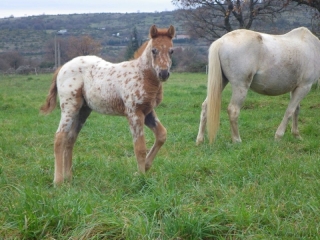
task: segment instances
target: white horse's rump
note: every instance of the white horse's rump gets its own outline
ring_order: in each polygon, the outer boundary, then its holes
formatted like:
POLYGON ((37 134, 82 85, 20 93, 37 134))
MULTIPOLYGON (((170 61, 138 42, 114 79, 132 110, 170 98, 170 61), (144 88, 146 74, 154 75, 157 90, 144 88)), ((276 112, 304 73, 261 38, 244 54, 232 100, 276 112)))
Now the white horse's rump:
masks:
POLYGON ((208 94, 206 99, 203 103, 202 108, 199 130, 197 138, 197 144, 203 142, 206 120, 208 124, 209 141, 212 142, 216 135, 219 127, 219 123, 221 102, 221 93, 226 85, 230 83, 232 87, 232 96, 228 108, 228 112, 230 121, 232 138, 233 142, 241 142, 237 122, 241 107, 245 99, 249 88, 258 93, 271 96, 280 95, 289 92, 291 93, 291 98, 283 119, 276 132, 275 137, 277 139, 283 136, 287 125, 290 118, 293 117, 292 132, 296 137, 300 138, 298 127, 298 122, 299 106, 300 102, 310 90, 312 85, 320 78, 320 41, 305 27, 295 29, 284 35, 272 35, 246 30, 236 30, 225 35, 210 45, 209 53, 209 62, 208 85, 207 90, 208 94))

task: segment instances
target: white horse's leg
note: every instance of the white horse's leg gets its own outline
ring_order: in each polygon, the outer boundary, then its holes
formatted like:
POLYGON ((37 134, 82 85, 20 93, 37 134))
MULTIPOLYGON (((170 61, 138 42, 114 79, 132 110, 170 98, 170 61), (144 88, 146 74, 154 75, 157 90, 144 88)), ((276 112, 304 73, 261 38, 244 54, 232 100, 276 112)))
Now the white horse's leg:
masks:
POLYGON ((300 105, 299 103, 293 115, 293 118, 292 127, 291 131, 295 138, 300 139, 302 140, 302 136, 301 138, 298 127, 298 117, 300 110, 300 105))
MULTIPOLYGON (((293 116, 292 127, 291 131, 294 136, 295 137, 302 140, 302 136, 301 138, 298 128, 298 117, 300 110, 300 105, 299 103, 295 110, 293 116)), ((291 91, 290 95, 290 99, 291 98, 293 93, 291 91)))
POLYGON ((240 113, 240 110, 242 106, 247 94, 248 88, 244 87, 237 86, 232 86, 232 95, 231 100, 228 106, 228 112, 230 123, 232 140, 234 143, 239 142, 241 142, 241 140, 238 127, 238 117, 240 113))
POLYGON ((284 135, 288 122, 293 115, 294 117, 293 123, 293 127, 292 131, 295 136, 299 138, 300 137, 297 124, 299 111, 299 105, 301 100, 307 95, 310 90, 312 85, 306 85, 308 86, 298 87, 291 93, 291 96, 290 101, 283 118, 275 134, 275 139, 277 140, 281 138, 284 135))
POLYGON ((138 166, 138 168, 139 172, 144 173, 145 173, 145 165, 147 152, 145 139, 143 126, 144 128, 144 118, 145 120, 144 113, 140 112, 138 113, 132 113, 127 115, 127 117, 132 135, 133 137, 134 146, 134 150, 138 166))
POLYGON ((197 137, 196 142, 197 145, 201 144, 204 140, 205 128, 206 128, 207 118, 207 97, 202 104, 202 108, 200 116, 200 121, 198 133, 197 137))
POLYGON ((146 171, 150 169, 152 165, 154 159, 159 150, 165 142, 166 140, 167 132, 165 128, 160 122, 156 115, 155 111, 154 110, 146 116, 145 121, 145 125, 149 127, 154 133, 155 137, 155 141, 152 147, 146 157, 146 162, 145 169, 146 171))

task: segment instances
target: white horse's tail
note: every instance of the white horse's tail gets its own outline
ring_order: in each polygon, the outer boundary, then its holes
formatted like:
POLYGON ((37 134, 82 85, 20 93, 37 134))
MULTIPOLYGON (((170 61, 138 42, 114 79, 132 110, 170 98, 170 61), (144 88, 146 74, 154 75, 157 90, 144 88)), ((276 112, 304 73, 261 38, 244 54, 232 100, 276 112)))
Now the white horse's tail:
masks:
POLYGON ((212 143, 216 136, 219 128, 220 120, 221 101, 222 87, 222 73, 220 61, 219 56, 219 50, 222 43, 218 40, 211 44, 209 49, 208 66, 208 72, 207 95, 207 122, 208 134, 210 143, 212 143))

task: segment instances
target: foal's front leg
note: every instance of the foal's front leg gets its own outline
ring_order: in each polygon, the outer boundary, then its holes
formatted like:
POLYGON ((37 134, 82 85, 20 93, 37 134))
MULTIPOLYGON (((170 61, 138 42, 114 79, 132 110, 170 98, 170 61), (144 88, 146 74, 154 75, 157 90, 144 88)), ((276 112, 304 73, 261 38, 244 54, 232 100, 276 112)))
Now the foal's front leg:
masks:
POLYGON ((146 155, 147 152, 145 139, 144 132, 144 118, 145 120, 144 114, 142 112, 138 113, 128 114, 127 118, 129 122, 130 128, 133 138, 134 146, 134 150, 138 166, 138 170, 142 173, 145 173, 145 169, 146 155))
POLYGON ((155 111, 153 110, 152 112, 148 114, 145 118, 145 125, 150 128, 153 132, 155 136, 155 141, 146 158, 146 162, 145 169, 146 171, 150 169, 152 165, 152 163, 157 153, 165 142, 166 140, 167 132, 165 128, 161 123, 157 117, 155 111))

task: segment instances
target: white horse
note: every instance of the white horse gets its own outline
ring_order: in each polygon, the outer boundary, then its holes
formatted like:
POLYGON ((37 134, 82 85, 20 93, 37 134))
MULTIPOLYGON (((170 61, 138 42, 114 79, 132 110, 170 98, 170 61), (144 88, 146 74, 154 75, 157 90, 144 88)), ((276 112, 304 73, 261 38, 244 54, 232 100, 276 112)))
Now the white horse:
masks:
POLYGON ((200 117, 200 123, 198 135, 196 140, 197 144, 203 142, 206 122, 208 126, 208 132, 210 143, 215 139, 219 126, 220 111, 221 105, 221 93, 229 81, 232 88, 232 96, 228 107, 228 111, 231 128, 232 142, 241 142, 237 122, 241 107, 246 97, 249 88, 258 93, 271 96, 276 96, 290 92, 290 101, 283 118, 275 134, 275 139, 279 139, 283 136, 289 120, 293 117, 292 129, 291 132, 296 137, 301 139, 298 128, 298 118, 300 102, 310 90, 312 86, 320 77, 320 40, 310 32, 307 28, 302 27, 293 30, 283 35, 272 35, 246 30, 236 30, 229 33, 212 43, 209 49, 209 67, 207 89, 207 97, 202 105, 202 111, 200 117))
POLYGON ((41 108, 41 112, 48 114, 55 108, 57 95, 60 99, 61 119, 55 137, 54 147, 55 163, 54 183, 59 184, 66 180, 72 180, 72 156, 74 144, 81 129, 92 110, 103 114, 125 116, 128 120, 134 143, 134 148, 139 170, 142 174, 150 168, 157 153, 166 140, 166 130, 159 120, 154 109, 162 100, 163 92, 162 83, 169 79, 173 46, 172 40, 176 31, 172 25, 167 29, 158 29, 154 24, 149 31, 150 39, 135 54, 134 60, 113 64, 95 56, 83 56, 75 58, 64 65, 56 71, 45 103, 41 108), (147 151, 144 133, 144 124, 154 132, 156 140, 150 151, 147 151))

